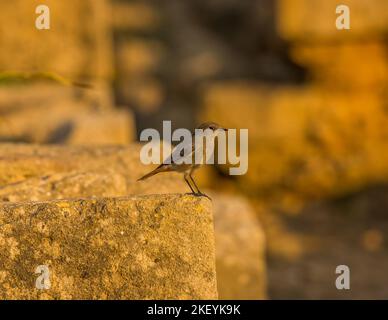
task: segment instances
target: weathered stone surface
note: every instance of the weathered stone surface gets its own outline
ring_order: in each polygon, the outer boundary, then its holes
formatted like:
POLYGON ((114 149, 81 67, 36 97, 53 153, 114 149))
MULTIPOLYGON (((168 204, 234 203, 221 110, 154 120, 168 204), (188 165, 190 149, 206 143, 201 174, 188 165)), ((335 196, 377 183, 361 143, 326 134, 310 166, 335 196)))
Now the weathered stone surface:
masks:
POLYGON ((210 202, 206 199, 190 196, 174 195, 154 196, 68 200, 44 202, 4 203, 0 204, 0 223, 1 227, 0 244, 0 295, 2 299, 217 299, 213 225, 210 202), (46 290, 36 290, 35 283, 37 276, 34 272, 38 265, 45 265, 49 266, 51 288, 46 290))
MULTIPOLYGON (((70 146, 66 147, 52 146, 9 145, 0 145, 0 182, 0 201, 11 202, 27 201, 31 200, 40 201, 65 198, 122 196, 130 194, 154 194, 178 192, 182 193, 190 191, 179 174, 172 173, 156 175, 151 179, 140 182, 135 181, 143 174, 151 170, 152 166, 143 166, 138 160, 140 147, 135 145, 124 147, 82 147, 70 146)), ((250 205, 244 198, 212 193, 216 238, 216 260, 219 297, 238 299, 261 299, 266 297, 265 290, 266 282, 264 249, 265 243, 263 233, 250 205)))
POLYGON ((266 289, 265 237, 253 208, 246 199, 240 196, 215 194, 212 193, 213 201, 216 249, 216 262, 218 293, 220 299, 263 299, 267 298, 266 289))
POLYGON ((388 2, 384 0, 371 0, 367 1, 361 0, 349 0, 343 3, 333 0, 327 0, 323 1, 317 0, 279 0, 277 5, 278 23, 278 29, 282 37, 288 40, 315 41, 334 39, 352 39, 361 37, 365 37, 369 39, 372 37, 378 37, 383 34, 388 30, 388 2), (350 9, 350 17, 351 29, 343 31, 337 30, 335 23, 337 16, 336 11, 336 7, 342 4, 346 4, 350 9))
POLYGON ((22 181, 0 187, 0 201, 14 202, 25 201, 41 201, 66 198, 89 197, 98 198, 96 197, 122 196, 126 195, 127 187, 127 181, 125 176, 112 170, 90 170, 81 172, 76 171, 72 171, 64 173, 55 173, 44 176, 32 177, 22 181))
POLYGON ((137 179, 154 167, 152 166, 144 165, 139 161, 140 145, 120 146, 51 146, 19 144, 0 144, 0 184, 4 196, 13 195, 13 201, 28 200, 30 196, 37 199, 44 200, 66 197, 82 197, 99 196, 103 190, 105 196, 115 196, 133 193, 141 194, 179 192, 190 191, 181 177, 178 173, 163 174, 157 175, 151 179, 137 183, 137 179), (111 189, 96 183, 96 180, 115 187, 111 189), (27 193, 16 192, 19 188, 27 193))

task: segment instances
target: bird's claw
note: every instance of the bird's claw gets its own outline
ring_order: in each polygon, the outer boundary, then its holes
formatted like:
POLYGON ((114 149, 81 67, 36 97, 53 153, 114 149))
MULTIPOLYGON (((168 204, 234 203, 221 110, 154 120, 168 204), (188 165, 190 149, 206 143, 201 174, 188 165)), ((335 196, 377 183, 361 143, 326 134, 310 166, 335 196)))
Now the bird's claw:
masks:
POLYGON ((186 193, 186 195, 193 195, 197 197, 205 197, 212 201, 211 197, 210 197, 207 195, 203 193, 200 193, 193 192, 189 193, 186 193))
POLYGON ((207 195, 201 192, 193 194, 197 196, 202 196, 207 198, 212 201, 212 199, 207 195))

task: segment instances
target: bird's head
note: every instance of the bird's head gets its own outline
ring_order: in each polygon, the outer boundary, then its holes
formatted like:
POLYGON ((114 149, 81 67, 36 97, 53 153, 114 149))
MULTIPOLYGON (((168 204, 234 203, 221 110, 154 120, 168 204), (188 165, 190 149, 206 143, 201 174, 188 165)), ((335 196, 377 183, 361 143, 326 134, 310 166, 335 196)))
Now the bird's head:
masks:
POLYGON ((197 129, 201 129, 205 131, 205 130, 209 130, 213 131, 214 135, 216 135, 220 132, 224 131, 228 131, 228 129, 224 128, 218 124, 214 122, 205 122, 198 126, 197 129))

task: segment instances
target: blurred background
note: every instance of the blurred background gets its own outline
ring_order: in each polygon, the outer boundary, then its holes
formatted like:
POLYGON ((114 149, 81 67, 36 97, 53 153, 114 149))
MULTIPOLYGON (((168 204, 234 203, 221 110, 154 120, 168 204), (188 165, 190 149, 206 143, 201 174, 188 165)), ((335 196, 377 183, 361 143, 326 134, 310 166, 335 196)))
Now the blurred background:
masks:
POLYGON ((137 141, 141 130, 152 127, 161 130, 163 120, 171 120, 174 128, 193 128, 202 121, 217 121, 227 128, 249 128, 249 170, 245 176, 228 176, 228 166, 205 167, 196 174, 197 182, 214 195, 214 209, 222 215, 215 216, 216 242, 223 243, 225 250, 217 249, 217 271, 220 298, 278 299, 345 298, 388 298, 388 292, 388 114, 387 94, 388 74, 388 0, 275 0, 86 0, 82 1, 68 0, 14 0, 0 4, 0 142, 58 144, 131 144, 137 141), (43 2, 50 8, 51 30, 37 30, 34 25, 36 17, 35 8, 43 2), (351 290, 337 290, 335 268, 342 263, 350 267, 351 290), (341 3, 350 7, 350 30, 337 30, 335 9, 341 3), (91 84, 92 88, 83 88, 70 82, 91 84), (233 245, 228 242, 233 232, 233 245))

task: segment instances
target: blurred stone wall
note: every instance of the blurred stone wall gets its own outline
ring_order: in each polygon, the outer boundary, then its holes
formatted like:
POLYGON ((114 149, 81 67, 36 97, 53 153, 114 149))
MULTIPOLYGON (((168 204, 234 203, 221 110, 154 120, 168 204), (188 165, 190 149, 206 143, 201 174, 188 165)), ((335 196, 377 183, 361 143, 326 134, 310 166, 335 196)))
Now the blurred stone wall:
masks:
MULTIPOLYGON (((200 122, 214 120, 227 127, 249 129, 249 170, 245 176, 232 178, 227 175, 228 166, 218 166, 215 171, 208 167, 196 173, 201 185, 248 196, 265 228, 268 252, 269 297, 280 298, 341 298, 341 293, 332 288, 332 274, 335 267, 343 261, 359 266, 363 260, 368 268, 376 268, 377 257, 382 258, 385 246, 381 245, 372 253, 364 243, 364 234, 372 234, 372 238, 383 239, 384 225, 378 230, 373 216, 368 214, 366 203, 377 202, 382 207, 381 197, 370 195, 369 191, 373 186, 388 183, 388 145, 386 96, 387 86, 387 1, 350 0, 342 2, 312 0, 251 0, 135 1, 112 0, 115 38, 116 97, 120 103, 129 105, 135 111, 138 130, 149 127, 161 128, 162 120, 173 120, 173 127, 193 127, 200 122), (335 28, 337 4, 347 4, 350 8, 351 31, 340 31, 335 28), (340 225, 349 224, 343 233, 339 227, 333 225, 337 213, 343 215, 340 225), (337 202, 349 196, 352 208, 344 210, 337 202), (331 248, 338 243, 342 244, 337 250, 331 248), (323 201, 315 208, 314 201, 323 201)), ((348 293, 347 297, 384 297, 383 284, 378 287, 378 278, 371 279, 364 273, 355 275, 358 291, 348 293)), ((244 287, 248 293, 251 282, 244 287)))
POLYGON ((350 8, 351 30, 338 31, 335 27, 337 1, 280 0, 277 4, 276 19, 279 36, 288 43, 288 53, 293 62, 306 70, 306 78, 303 84, 273 85, 267 82, 246 80, 242 81, 231 80, 215 82, 204 89, 201 119, 217 120, 225 126, 235 128, 248 128, 250 143, 249 174, 240 178, 241 188, 252 194, 294 193, 297 197, 311 199, 344 194, 369 185, 388 181, 388 154, 386 94, 388 73, 387 44, 384 35, 388 28, 386 16, 388 2, 384 1, 346 1, 350 8))
MULTIPOLYGON (((198 121, 214 120, 229 128, 249 128, 249 167, 247 175, 230 179, 227 175, 227 166, 217 167, 218 175, 204 181, 215 188, 236 188, 250 196, 265 228, 268 247, 268 276, 269 298, 383 298, 387 296, 385 277, 379 271, 372 275, 368 270, 380 270, 387 262, 386 234, 387 230, 385 214, 388 176, 388 114, 387 110, 388 46, 386 35, 388 30, 387 1, 346 1, 341 3, 349 6, 351 30, 338 31, 335 27, 337 1, 278 0, 274 9, 274 20, 277 36, 281 39, 279 48, 289 58, 287 70, 303 76, 285 81, 273 81, 262 76, 255 78, 244 75, 208 81, 201 92, 198 121), (352 289, 346 293, 335 289, 333 282, 334 267, 342 263, 348 264, 352 271, 352 289)), ((276 72, 276 67, 271 66, 271 71, 276 72)), ((254 34, 249 38, 254 42, 254 34)))
POLYGON ((35 8, 42 2, 33 0, 22 0, 2 3, 0 14, 0 43, 2 49, 0 53, 0 141, 52 143, 98 144, 117 143, 124 144, 134 139, 134 124, 130 110, 117 111, 114 107, 114 100, 110 86, 113 76, 113 53, 111 29, 109 24, 110 6, 108 0, 86 1, 59 1, 49 0, 44 3, 50 8, 50 30, 38 30, 35 26, 36 13, 35 8), (82 88, 85 83, 90 88, 82 88))
POLYGON ((157 9, 146 1, 112 1, 112 24, 114 36, 116 75, 115 79, 117 99, 123 103, 127 104, 136 111, 147 114, 151 113, 160 108, 163 101, 164 91, 163 84, 157 76, 158 70, 162 62, 165 45, 157 37, 161 23, 161 16, 157 9))
POLYGON ((120 104, 128 105, 135 111, 139 132, 144 128, 152 127, 160 129, 162 120, 172 120, 173 128, 193 128, 197 123, 198 107, 201 103, 202 91, 208 84, 220 79, 235 78, 263 79, 274 82, 300 81, 303 77, 303 70, 291 61, 284 53, 284 42, 277 36, 274 23, 275 6, 272 0, 185 1, 173 0, 168 1, 146 0, 137 1, 112 0, 112 13, 115 38, 116 74, 116 96, 120 104))
MULTIPOLYGON (((137 182, 138 178, 151 169, 137 160, 141 145, 133 144, 127 147, 119 146, 46 146, 22 144, 0 144, 0 219, 2 219, 2 203, 6 206, 21 202, 33 205, 35 201, 45 202, 55 206, 55 199, 81 199, 86 203, 90 200, 105 203, 112 197, 135 195, 140 199, 149 197, 166 203, 163 207, 172 204, 165 197, 175 197, 189 190, 179 173, 159 175, 145 181, 137 182)), ((198 201, 204 201, 212 206, 211 219, 208 225, 211 230, 211 238, 202 239, 204 245, 211 245, 215 237, 215 261, 207 260, 216 265, 218 296, 222 299, 266 299, 265 235, 255 215, 254 208, 244 197, 231 194, 211 192, 212 204, 207 199, 183 195, 179 201, 186 197, 188 203, 193 202, 192 213, 177 212, 179 216, 192 222, 191 216, 197 208, 198 201)), ((91 265, 83 269, 94 269, 93 284, 100 283, 86 293, 88 297, 103 297, 102 292, 108 292, 111 297, 114 286, 120 283, 106 285, 99 282, 104 272, 101 268, 91 265)), ((180 294, 170 286, 161 285, 157 290, 159 295, 148 293, 149 297, 169 298, 173 296, 179 298, 193 297, 192 292, 185 296, 180 294)), ((132 293, 121 293, 115 298, 138 298, 148 282, 154 280, 153 276, 142 283, 135 283, 132 293)), ((192 265, 187 269, 186 276, 193 279, 201 292, 209 286, 200 284, 193 275, 197 272, 196 266, 192 265)), ((161 277, 170 284, 175 282, 173 275, 175 266, 171 265, 161 277)), ((165 219, 159 210, 147 204, 144 208, 151 208, 151 212, 156 212, 154 224, 164 223, 165 219)), ((71 287, 63 289, 61 296, 80 297, 71 287)), ((145 257, 149 254, 147 246, 135 239, 134 245, 144 252, 145 257)), ((172 231, 183 222, 168 223, 168 229, 172 231)), ((26 295, 32 288, 22 280, 20 286, 25 288, 26 295)), ((63 266, 55 263, 56 267, 68 274, 67 263, 63 266)), ((148 224, 142 220, 137 223, 138 228, 148 228, 148 224)), ((124 272, 132 272, 132 264, 122 266, 124 272)), ((195 234, 201 234, 201 226, 190 230, 195 234)), ((185 293, 191 285, 190 281, 181 287, 185 293)), ((66 245, 60 239, 57 246, 62 250, 66 245)), ((160 243, 163 247, 169 242, 160 237, 160 243)), ((61 288, 61 281, 57 282, 54 292, 61 288)), ((77 266, 74 277, 79 277, 79 266, 77 266)), ((132 281, 126 281, 125 286, 133 286, 132 281)), ((91 284, 89 277, 84 280, 86 285, 91 284)), ((12 266, 13 262, 4 257, 8 264, 12 266)), ((28 268, 28 263, 24 261, 23 268, 28 268)), ((140 274, 144 271, 136 270, 134 274, 140 274)), ((172 247, 172 251, 181 252, 176 248, 172 247)), ((25 213, 31 214, 29 206, 25 213)), ((96 257, 105 253, 101 250, 96 257)), ((10 287, 6 281, 3 287, 10 287)), ((89 210, 84 210, 84 214, 89 214, 89 210)), ((131 260, 132 253, 126 257, 131 260)), ((154 263, 155 268, 160 263, 154 263)), ((20 297, 14 292, 14 297, 20 297)), ((199 226, 195 222, 192 226, 199 226)), ((178 254, 177 260, 182 257, 178 254)), ((47 297, 53 297, 52 293, 47 297)), ((171 257, 169 253, 167 260, 171 257)))
MULTIPOLYGON (((351 13, 351 31, 335 30, 335 0, 195 0, 191 1, 123 0, 46 1, 53 17, 50 31, 39 31, 34 28, 35 8, 40 2, 32 0, 21 0, 2 4, 0 34, 0 76, 6 71, 19 72, 22 81, 0 81, 0 141, 81 144, 125 144, 135 139, 134 112, 138 131, 150 127, 160 129, 163 120, 173 120, 173 127, 191 127, 204 120, 218 121, 225 127, 249 129, 249 170, 247 175, 233 179, 226 175, 227 166, 199 171, 201 184, 220 191, 213 193, 214 205, 218 289, 220 298, 265 298, 268 271, 269 298, 315 298, 342 297, 332 286, 333 268, 345 260, 363 272, 355 276, 358 292, 349 292, 348 297, 386 297, 386 291, 378 278, 369 279, 367 270, 375 268, 377 262, 386 265, 384 234, 387 229, 383 214, 377 219, 367 214, 381 211, 384 207, 385 188, 376 195, 365 190, 388 180, 387 85, 387 0, 347 0, 351 13), (75 82, 89 82, 94 87, 87 89, 34 79, 25 81, 34 72, 49 72, 75 82), (350 195, 346 209, 335 200, 350 195), (278 212, 290 214, 299 213, 300 218, 286 219, 278 212), (269 264, 267 268, 264 248, 268 248, 269 264), (257 215, 267 231, 264 237, 257 215), (119 110, 115 105, 125 105, 129 108, 119 110), (322 201, 318 206, 310 205, 317 199, 322 201), (114 95, 110 87, 113 81, 114 95)), ((138 161, 138 145, 124 149, 105 149, 38 147, 4 145, 1 152, 12 156, 2 158, 1 201, 50 200, 65 197, 91 196, 95 197, 182 191, 186 187, 178 176, 159 176, 138 185, 135 180, 150 168, 140 168, 138 161)))
MULTIPOLYGON (((195 110, 191 100, 186 106, 186 98, 196 94, 182 95, 181 89, 191 85, 192 77, 185 85, 185 71, 179 71, 181 65, 186 65, 186 53, 180 60, 175 46, 182 40, 172 40, 173 29, 165 31, 172 18, 180 14, 174 12, 175 5, 163 5, 164 20, 157 2, 116 1, 111 2, 101 0, 80 2, 46 2, 51 11, 51 30, 39 31, 34 28, 36 2, 17 3, 17 10, 10 6, 3 6, 4 14, 8 12, 8 20, 31 16, 28 21, 22 20, 14 36, 0 32, 0 39, 8 49, 0 66, 0 77, 10 70, 16 77, 0 78, 0 140, 19 144, 2 144, 0 149, 4 162, 0 166, 1 202, 12 203, 24 202, 33 205, 33 201, 46 201, 55 206, 54 200, 66 198, 96 198, 121 196, 131 194, 160 194, 186 191, 186 186, 179 175, 164 175, 143 183, 136 183, 137 179, 151 167, 144 168, 139 161, 139 146, 97 148, 92 144, 126 144, 134 139, 134 123, 129 108, 114 108, 116 102, 127 105, 138 114, 151 115, 156 111, 160 112, 153 122, 175 115, 179 125, 193 123, 195 110), (77 147, 24 145, 19 142, 88 145, 77 147), (91 84, 91 88, 76 87, 71 82, 91 84), (14 62, 9 53, 22 51, 14 62), (114 82, 117 96, 113 97, 110 86, 114 82), (184 113, 191 110, 191 118, 184 113), (44 75, 54 76, 47 80, 44 75)), ((217 278, 220 298, 266 298, 265 238, 252 206, 244 197, 214 193, 214 215, 217 220, 217 278)), ((87 292, 90 297, 110 287, 103 286, 87 292)), ((60 296, 77 297, 71 289, 62 291, 60 296)), ((169 297, 161 287, 160 297, 169 297)), ((195 274, 195 267, 191 267, 188 274, 195 274)), ((132 298, 126 291, 122 297, 132 298)), ((137 289, 142 290, 141 284, 136 284, 137 289)), ((168 272, 175 272, 172 266, 168 272)))
POLYGON ((35 28, 35 20, 38 15, 34 13, 36 8, 43 1, 33 0, 17 0, 10 2, 2 2, 0 16, 2 22, 0 26, 0 39, 2 49, 0 55, 0 70, 21 71, 27 72, 38 71, 47 71, 58 73, 67 78, 82 79, 92 79, 96 78, 104 80, 112 78, 111 40, 108 26, 109 8, 106 0, 86 0, 82 1, 72 0, 64 1, 48 0, 43 3, 50 8, 50 30, 39 30, 35 28))

